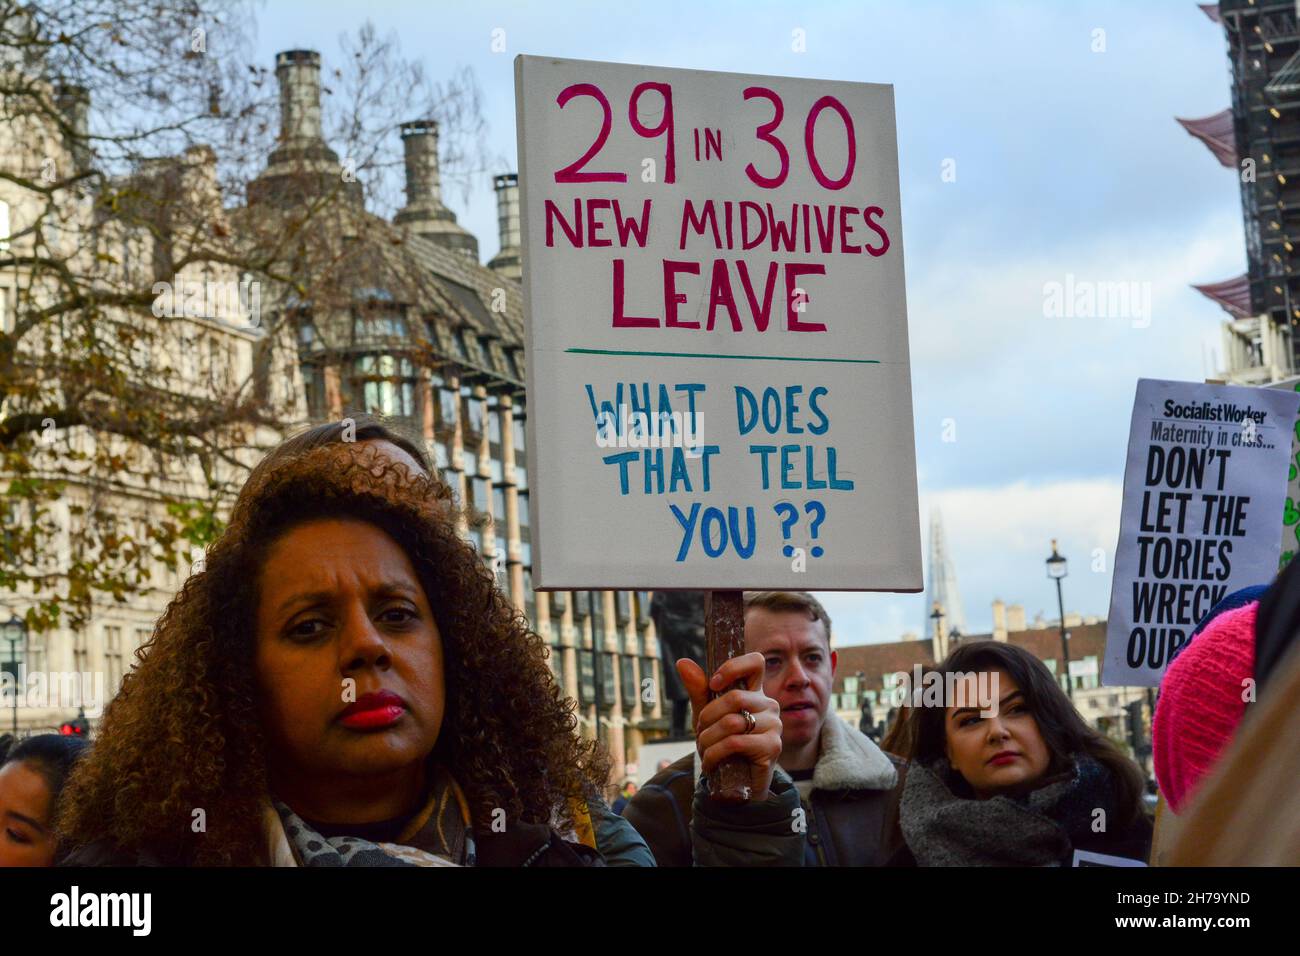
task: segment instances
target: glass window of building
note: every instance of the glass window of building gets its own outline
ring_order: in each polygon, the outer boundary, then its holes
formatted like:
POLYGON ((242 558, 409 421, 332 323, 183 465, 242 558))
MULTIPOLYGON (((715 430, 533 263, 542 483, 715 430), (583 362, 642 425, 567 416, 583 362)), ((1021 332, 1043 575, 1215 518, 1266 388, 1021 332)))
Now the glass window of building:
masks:
POLYGON ((487 480, 483 478, 472 478, 472 484, 473 488, 472 493, 473 506, 478 512, 488 513, 490 509, 490 486, 487 480))
POLYGON ((602 652, 601 663, 601 705, 609 708, 615 703, 617 686, 616 670, 618 666, 616 655, 611 652, 602 652))
POLYGON ((526 453, 526 432, 524 419, 522 409, 517 409, 513 419, 513 442, 514 450, 517 460, 523 461, 526 453))
POLYGON ((622 702, 625 709, 629 710, 636 705, 639 695, 639 688, 635 672, 635 660, 629 656, 620 656, 619 660, 620 672, 621 694, 622 702))
POLYGON ((318 365, 309 363, 301 366, 301 372, 304 384, 305 398, 309 416, 314 419, 321 419, 329 417, 324 368, 318 365))
POLYGON ((579 650, 577 654, 579 669, 579 702, 585 706, 595 702, 595 671, 593 653, 589 650, 579 650))
POLYGON ((531 565, 531 542, 521 539, 520 544, 520 561, 525 564, 531 565))
MULTIPOLYGON (((30 634, 25 639, 11 643, 5 640, 3 650, 3 658, 0 662, 0 673, 8 674, 12 681, 12 688, 8 690, 8 694, 18 694, 18 689, 25 685, 19 680, 27 657, 27 644, 30 639, 30 634)), ((6 615, 2 620, 9 620, 6 615)), ((77 670, 84 671, 84 667, 77 670)))
POLYGON ((414 417, 416 410, 416 370, 410 358, 388 354, 359 356, 354 362, 354 382, 360 385, 362 403, 366 413, 394 417, 414 417))
POLYGON ((108 688, 110 693, 116 693, 123 675, 122 666, 123 659, 122 638, 122 628, 118 626, 104 626, 106 675, 108 688))
POLYGON ((479 346, 478 337, 463 328, 457 331, 463 342, 463 346, 467 361, 480 367, 485 364, 479 346))
POLYGON ((465 410, 464 424, 467 431, 476 435, 481 435, 485 427, 486 409, 486 403, 484 399, 474 396, 472 390, 469 386, 462 386, 461 393, 465 410))
POLYGON ((529 510, 529 494, 525 491, 517 491, 516 498, 518 523, 522 529, 530 525, 529 510))
POLYGON ((536 620, 536 613, 537 593, 534 589, 531 568, 526 565, 522 568, 524 607, 525 614, 530 624, 536 620))
POLYGON ((563 616, 569 605, 569 592, 561 591, 550 593, 552 601, 553 617, 555 620, 563 616))
POLYGON ((493 504, 492 513, 499 529, 505 529, 507 520, 505 490, 504 486, 497 485, 493 489, 493 504))
POLYGON ((501 445, 501 417, 500 400, 496 395, 489 397, 488 404, 489 426, 489 440, 492 445, 501 445))
POLYGON ((483 536, 481 530, 473 527, 468 529, 468 539, 478 553, 482 554, 483 550, 483 536))
POLYGON ((456 393, 447 383, 442 375, 435 373, 430 376, 431 384, 436 396, 437 406, 437 428, 442 429, 452 429, 456 425, 458 410, 458 403, 456 393))
POLYGON ((463 361, 469 361, 469 355, 463 328, 457 328, 452 334, 450 339, 453 355, 457 358, 463 361))
POLYGON ((489 474, 494 482, 499 483, 504 480, 503 467, 499 455, 499 448, 497 453, 493 453, 489 460, 489 474))
POLYGON ((354 313, 353 329, 354 341, 359 342, 376 339, 397 339, 406 340, 409 336, 405 314, 399 310, 386 309, 373 311, 363 311, 354 313))
POLYGON ((496 535, 494 540, 495 550, 494 554, 499 557, 504 561, 508 553, 506 536, 496 535))
POLYGON ((629 591, 614 591, 616 613, 618 622, 621 626, 627 624, 631 618, 631 604, 629 591))
POLYGON ((658 659, 648 656, 643 656, 641 660, 640 677, 643 682, 649 678, 652 682, 650 688, 653 692, 653 697, 651 701, 645 703, 645 710, 650 710, 655 703, 663 700, 662 684, 658 668, 658 659))
POLYGON ((843 688, 846 693, 855 694, 858 692, 858 678, 855 676, 846 676, 844 680, 843 688))
POLYGON ((638 626, 644 628, 650 620, 650 592, 646 591, 635 591, 637 611, 636 613, 638 626))

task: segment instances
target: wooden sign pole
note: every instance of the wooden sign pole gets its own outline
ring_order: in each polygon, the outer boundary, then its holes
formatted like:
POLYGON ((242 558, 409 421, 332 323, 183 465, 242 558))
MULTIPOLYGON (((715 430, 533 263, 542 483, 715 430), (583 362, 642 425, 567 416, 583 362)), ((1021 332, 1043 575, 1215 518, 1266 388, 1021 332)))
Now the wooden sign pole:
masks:
MULTIPOLYGON (((705 600, 706 643, 706 673, 710 678, 725 661, 745 653, 743 592, 736 590, 706 591, 705 600)), ((714 799, 736 803, 748 801, 751 795, 749 762, 743 757, 735 755, 721 762, 708 776, 709 793, 714 799)), ((714 699, 732 688, 728 687, 721 692, 710 691, 709 698, 714 699)))

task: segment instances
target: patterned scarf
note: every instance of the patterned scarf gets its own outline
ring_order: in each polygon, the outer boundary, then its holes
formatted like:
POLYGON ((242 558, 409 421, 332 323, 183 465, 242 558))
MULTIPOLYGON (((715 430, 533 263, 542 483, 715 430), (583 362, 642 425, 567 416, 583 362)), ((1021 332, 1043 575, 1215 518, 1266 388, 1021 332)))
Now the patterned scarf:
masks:
POLYGON ((469 824, 468 804, 462 792, 450 775, 439 769, 435 771, 429 799, 393 842, 373 842, 354 836, 325 837, 316 831, 284 803, 273 798, 272 802, 297 865, 311 867, 420 866, 474 866, 476 854, 472 830, 469 824))

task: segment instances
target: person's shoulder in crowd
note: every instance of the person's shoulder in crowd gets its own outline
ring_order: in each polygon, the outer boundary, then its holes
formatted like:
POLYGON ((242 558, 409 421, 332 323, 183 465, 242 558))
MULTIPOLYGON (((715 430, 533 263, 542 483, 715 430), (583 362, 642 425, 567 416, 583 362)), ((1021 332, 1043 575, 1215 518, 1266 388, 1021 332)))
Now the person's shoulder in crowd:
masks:
POLYGON ((693 862, 690 831, 692 808, 695 789, 696 762, 693 750, 656 774, 630 798, 622 816, 641 834, 659 866, 691 866, 693 862))

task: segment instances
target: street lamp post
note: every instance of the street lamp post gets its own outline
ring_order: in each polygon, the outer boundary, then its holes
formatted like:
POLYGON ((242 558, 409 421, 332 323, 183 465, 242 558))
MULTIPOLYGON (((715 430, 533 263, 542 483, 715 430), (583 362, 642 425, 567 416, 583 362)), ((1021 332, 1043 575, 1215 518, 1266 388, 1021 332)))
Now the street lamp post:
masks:
POLYGON ((1045 560, 1048 577, 1055 580, 1058 596, 1059 621, 1062 646, 1063 668, 1067 693, 1072 701, 1073 697, 1072 683, 1069 673, 1069 659, 1068 636, 1064 621, 1063 601, 1061 580, 1068 574, 1067 560, 1057 552, 1057 539, 1052 539, 1052 554, 1045 560))
POLYGON ((5 639, 10 642, 11 659, 15 684, 13 695, 13 734, 17 736, 18 726, 18 684, 17 649, 18 642, 25 638, 27 631, 25 623, 14 614, 9 620, 0 625, 0 631, 5 639))

